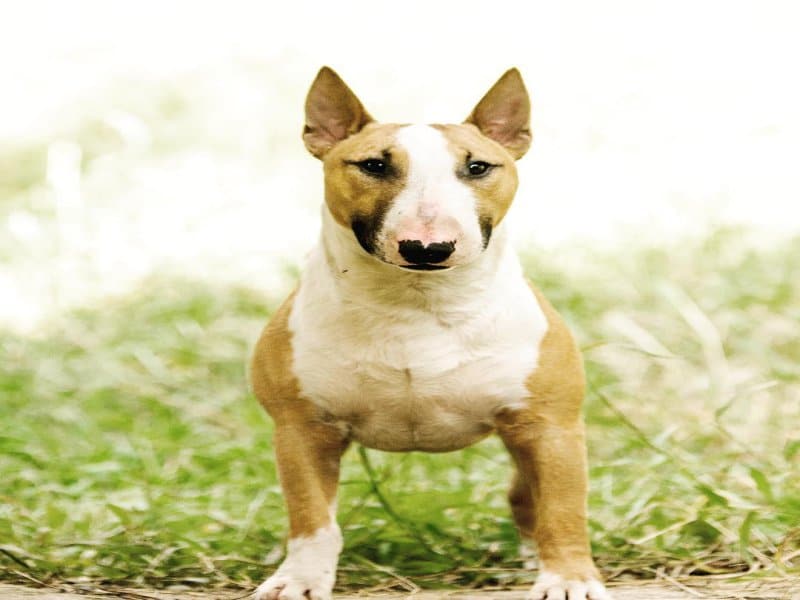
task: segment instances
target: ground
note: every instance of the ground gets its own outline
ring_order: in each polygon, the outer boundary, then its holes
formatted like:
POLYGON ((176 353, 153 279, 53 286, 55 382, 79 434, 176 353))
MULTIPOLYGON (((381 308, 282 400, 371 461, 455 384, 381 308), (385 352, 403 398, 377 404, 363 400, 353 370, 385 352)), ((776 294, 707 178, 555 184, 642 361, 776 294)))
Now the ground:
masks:
MULTIPOLYGON (((734 599, 773 600, 800 600, 800 584, 797 579, 765 579, 745 581, 729 581, 710 578, 689 578, 681 581, 661 582, 646 582, 611 586, 615 600, 674 600, 700 598, 712 600, 734 599)), ((85 600, 89 598, 121 598, 129 600, 239 600, 249 597, 247 593, 223 590, 205 593, 192 591, 162 591, 118 588, 114 591, 85 588, 79 593, 64 592, 57 589, 41 589, 0 584, 0 597, 4 600, 85 600)), ((336 600, 397 600, 409 598, 416 600, 520 600, 524 597, 525 588, 499 591, 443 591, 393 594, 381 593, 369 594, 337 595, 336 600)))

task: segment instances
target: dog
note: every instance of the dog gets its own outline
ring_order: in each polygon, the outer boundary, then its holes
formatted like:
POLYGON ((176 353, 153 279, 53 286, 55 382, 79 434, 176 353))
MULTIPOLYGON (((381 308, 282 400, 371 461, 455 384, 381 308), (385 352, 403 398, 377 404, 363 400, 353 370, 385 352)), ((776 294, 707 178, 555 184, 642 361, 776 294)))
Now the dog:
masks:
POLYGON ((537 548, 540 571, 527 599, 610 600, 591 557, 587 529, 587 471, 584 427, 581 411, 584 389, 583 361, 567 327, 543 295, 525 279, 517 256, 511 248, 503 220, 519 186, 515 162, 525 154, 531 143, 529 96, 518 69, 508 70, 489 90, 462 124, 405 125, 377 123, 342 79, 330 67, 321 68, 306 98, 303 140, 310 153, 324 163, 324 187, 321 235, 296 288, 271 319, 257 343, 250 370, 254 394, 275 422, 274 443, 280 480, 288 508, 290 531, 285 561, 255 592, 256 600, 330 600, 343 539, 336 521, 336 494, 340 459, 351 441, 379 450, 445 452, 467 447, 496 431, 512 457, 515 470, 509 494, 511 510, 521 538, 537 548))

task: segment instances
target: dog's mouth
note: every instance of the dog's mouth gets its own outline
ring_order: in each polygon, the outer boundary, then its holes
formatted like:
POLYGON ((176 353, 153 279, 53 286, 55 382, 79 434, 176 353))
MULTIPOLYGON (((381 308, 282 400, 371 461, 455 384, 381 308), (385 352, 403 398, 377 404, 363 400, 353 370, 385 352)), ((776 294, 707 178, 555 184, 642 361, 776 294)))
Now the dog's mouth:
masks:
POLYGON ((398 265, 404 269, 415 270, 421 270, 428 271, 439 270, 443 270, 451 267, 443 265, 436 264, 423 263, 419 264, 414 264, 398 265))

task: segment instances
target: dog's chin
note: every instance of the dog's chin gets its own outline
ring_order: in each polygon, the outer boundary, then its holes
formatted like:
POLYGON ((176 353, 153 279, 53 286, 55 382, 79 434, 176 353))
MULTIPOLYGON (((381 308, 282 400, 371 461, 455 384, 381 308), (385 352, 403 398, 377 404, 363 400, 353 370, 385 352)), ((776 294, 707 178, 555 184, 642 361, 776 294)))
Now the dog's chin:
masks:
POLYGON ((421 263, 423 264, 408 264, 396 265, 404 269, 418 271, 437 271, 446 270, 451 268, 451 266, 435 264, 421 263))
POLYGON ((393 267, 407 271, 422 272, 438 272, 450 270, 457 265, 449 265, 430 263, 424 263, 418 264, 395 262, 385 259, 386 258, 375 257, 382 262, 393 267))

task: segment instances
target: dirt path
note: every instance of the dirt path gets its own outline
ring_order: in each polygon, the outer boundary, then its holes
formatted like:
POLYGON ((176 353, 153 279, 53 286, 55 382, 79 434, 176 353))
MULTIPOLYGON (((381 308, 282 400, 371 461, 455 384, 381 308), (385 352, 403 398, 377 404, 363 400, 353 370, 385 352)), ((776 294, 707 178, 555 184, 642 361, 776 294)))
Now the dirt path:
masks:
MULTIPOLYGON (((724 582, 700 578, 676 582, 643 583, 632 585, 610 585, 615 600, 673 600, 696 599, 725 600, 729 599, 752 600, 800 600, 800 580, 775 579, 741 582, 724 582)), ((245 593, 234 591, 223 591, 203 593, 191 591, 170 592, 138 589, 110 589, 88 588, 80 593, 60 591, 56 589, 40 589, 4 584, 0 584, 0 600, 94 600, 119 598, 125 600, 243 600, 250 597, 245 593)), ((525 589, 510 591, 421 592, 412 594, 374 594, 336 595, 337 600, 523 600, 525 589)))

